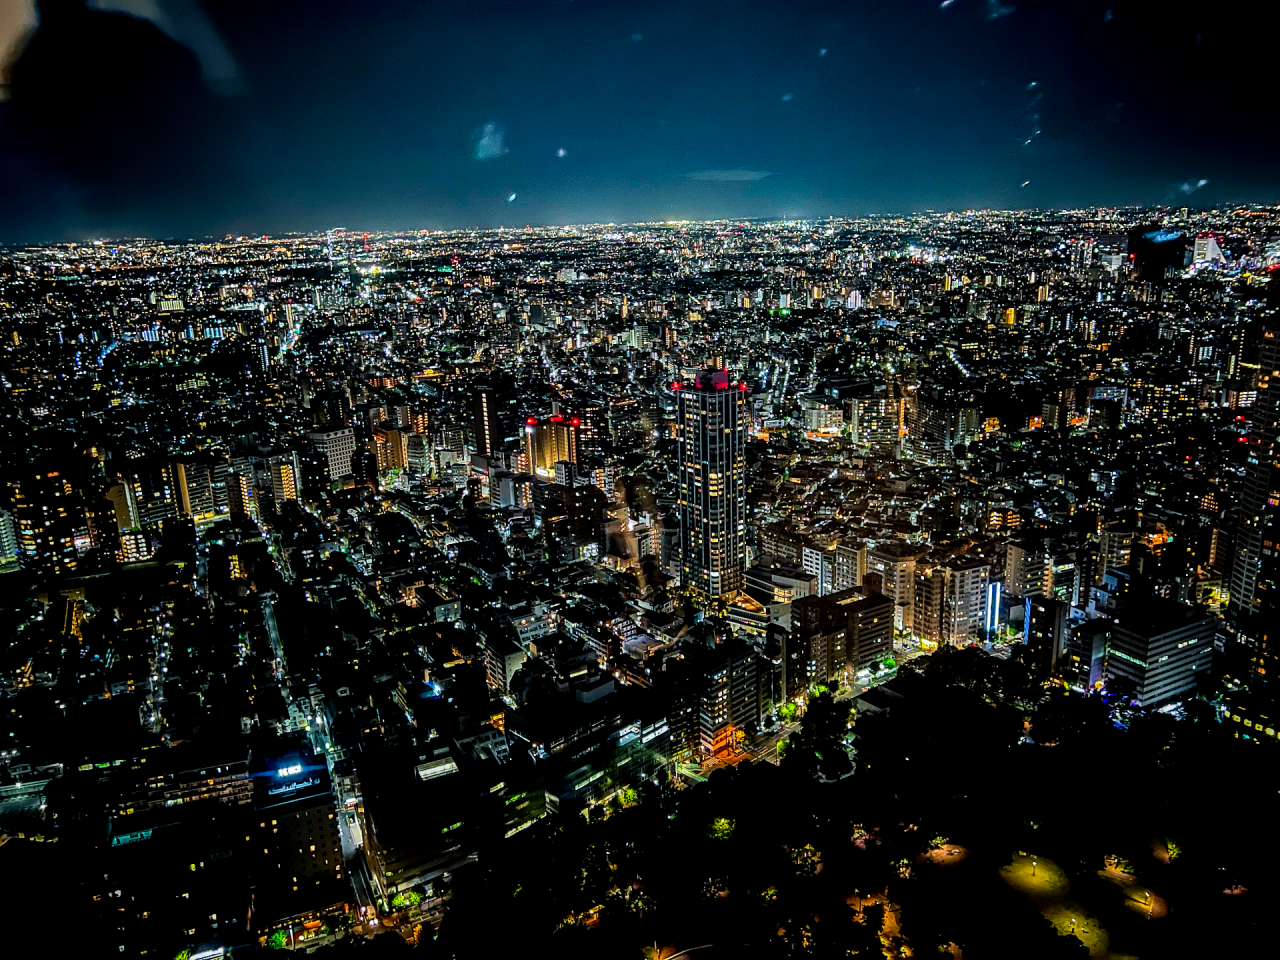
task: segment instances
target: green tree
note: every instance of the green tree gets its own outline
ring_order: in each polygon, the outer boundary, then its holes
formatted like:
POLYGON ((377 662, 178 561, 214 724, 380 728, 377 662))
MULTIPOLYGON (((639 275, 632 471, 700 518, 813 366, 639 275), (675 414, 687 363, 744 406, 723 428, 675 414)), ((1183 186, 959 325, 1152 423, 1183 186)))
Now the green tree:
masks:
POLYGON ((734 820, 722 817, 716 817, 711 822, 708 832, 708 837, 715 839, 726 840, 732 838, 737 824, 734 820))
POLYGON ((843 741, 849 734, 850 704, 846 701, 837 701, 830 692, 823 690, 811 696, 799 731, 790 738, 786 753, 782 760, 783 768, 793 775, 810 780, 820 778, 833 781, 852 771, 852 762, 843 741))

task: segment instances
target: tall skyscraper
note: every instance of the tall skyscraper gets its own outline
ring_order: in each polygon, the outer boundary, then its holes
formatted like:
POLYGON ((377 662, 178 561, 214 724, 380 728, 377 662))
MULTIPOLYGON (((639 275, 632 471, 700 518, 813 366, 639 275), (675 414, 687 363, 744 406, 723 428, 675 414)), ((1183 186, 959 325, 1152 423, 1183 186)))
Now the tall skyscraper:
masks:
POLYGON ((733 381, 726 369, 708 369, 697 374, 692 381, 672 384, 677 400, 678 472, 682 583, 704 601, 717 602, 731 599, 742 589, 746 555, 745 461, 744 456, 747 419, 747 383, 733 381))
POLYGON ((1257 398, 1252 408, 1252 421, 1249 432, 1244 476, 1236 500, 1237 518, 1230 586, 1228 629, 1243 652, 1252 688, 1260 690, 1273 684, 1280 655, 1275 629, 1277 568, 1276 503, 1280 501, 1280 469, 1277 462, 1280 452, 1280 328, 1262 329, 1257 354, 1259 364, 1257 398))
POLYGON ((1258 353, 1259 365, 1257 397, 1252 409, 1252 421, 1248 436, 1246 469, 1237 502, 1240 517, 1236 540, 1230 592, 1230 609, 1234 614, 1254 613, 1259 605, 1258 589, 1263 535, 1275 520, 1275 510, 1268 502, 1276 497, 1278 441, 1280 437, 1280 329, 1264 329, 1258 353))

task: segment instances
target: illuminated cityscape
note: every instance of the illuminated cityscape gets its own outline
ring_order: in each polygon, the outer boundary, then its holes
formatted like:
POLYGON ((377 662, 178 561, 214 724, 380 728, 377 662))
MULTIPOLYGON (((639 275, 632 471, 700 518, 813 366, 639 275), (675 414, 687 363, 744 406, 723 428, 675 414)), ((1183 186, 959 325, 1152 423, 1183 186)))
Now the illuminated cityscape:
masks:
POLYGON ((267 956, 604 957, 612 960, 1254 957, 1280 888, 1264 834, 1280 807, 1280 590, 1280 189, 1264 104, 1273 26, 1266 13, 996 2, 607 5, 571 0, 459 5, 198 4, 166 0, 20 0, 0 5, 0 654, 0 867, 13 917, 12 952, 180 960, 267 956))
MULTIPOLYGON (((910 781, 908 758, 977 748, 911 738, 909 725, 969 690, 995 743, 1020 753, 1137 749, 1123 740, 1167 740, 1181 750, 1274 750, 1274 445, 1276 207, 1224 210, 1096 210, 1011 214, 984 212, 796 222, 730 221, 443 233, 311 235, 185 243, 114 241, 8 248, 1 264, 8 500, 0 533, 7 573, 5 831, 87 861, 73 881, 83 909, 127 955, 286 943, 300 949, 379 929, 449 945, 450 916, 485 907, 467 875, 526 860, 573 817, 591 831, 665 810, 684 831, 717 776, 812 778, 814 788, 878 797, 910 781), (1211 235, 1222 257, 1193 259, 1211 235)), ((887 910, 883 941, 913 950, 928 936, 893 874, 852 887, 887 910)), ((643 872, 626 890, 540 918, 597 927, 664 887, 643 872)), ((915 849, 864 821, 871 848, 915 849)), ((922 839, 906 873, 951 849, 922 839)), ((899 793, 902 812, 925 821, 945 815, 899 793)), ((796 933, 780 922, 771 940, 787 949, 796 933)), ((1003 813, 1013 846, 1024 814, 1003 813)))

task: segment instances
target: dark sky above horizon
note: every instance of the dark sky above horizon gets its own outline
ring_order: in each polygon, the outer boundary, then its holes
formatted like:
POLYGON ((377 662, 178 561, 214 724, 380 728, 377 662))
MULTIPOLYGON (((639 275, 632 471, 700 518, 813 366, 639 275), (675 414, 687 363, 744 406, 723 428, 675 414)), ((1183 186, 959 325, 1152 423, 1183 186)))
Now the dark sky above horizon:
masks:
POLYGON ((84 12, 71 0, 40 0, 45 19, 24 48, 21 25, 33 21, 32 0, 0 0, 0 46, 18 41, 0 114, 0 242, 140 233, 161 236, 278 232, 340 226, 371 230, 724 217, 802 217, 927 210, 1280 200, 1280 168, 1271 93, 1276 14, 1249 8, 1082 0, 895 0, 878 3, 734 0, 634 3, 603 0, 354 3, 325 0, 97 0, 84 12))

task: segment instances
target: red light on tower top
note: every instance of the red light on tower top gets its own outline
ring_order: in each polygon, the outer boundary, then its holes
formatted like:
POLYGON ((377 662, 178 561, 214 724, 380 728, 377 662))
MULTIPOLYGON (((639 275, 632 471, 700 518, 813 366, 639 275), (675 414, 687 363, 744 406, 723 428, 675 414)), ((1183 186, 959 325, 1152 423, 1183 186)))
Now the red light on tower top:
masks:
POLYGON ((575 417, 571 419, 570 423, 572 426, 577 427, 581 425, 580 418, 575 417))
POLYGON ((536 418, 530 417, 526 419, 526 424, 530 426, 535 426, 538 422, 536 418))
POLYGON ((559 423, 563 421, 563 416, 559 414, 555 414, 549 418, 551 422, 555 423, 559 423))
POLYGON ((679 381, 673 381, 671 384, 671 390, 677 391, 681 389, 682 385, 679 381))

